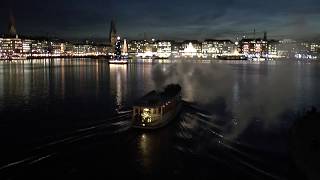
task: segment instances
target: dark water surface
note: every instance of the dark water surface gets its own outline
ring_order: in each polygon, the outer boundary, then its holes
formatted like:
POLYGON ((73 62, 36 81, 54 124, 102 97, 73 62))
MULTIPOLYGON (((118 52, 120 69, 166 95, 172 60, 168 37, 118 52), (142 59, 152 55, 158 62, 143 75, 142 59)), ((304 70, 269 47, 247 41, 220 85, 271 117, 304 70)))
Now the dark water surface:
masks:
POLYGON ((108 65, 105 61, 86 59, 57 59, 55 60, 37 60, 18 62, 0 62, 0 136, 2 153, 0 155, 0 173, 7 177, 22 179, 27 177, 49 179, 102 179, 127 177, 152 179, 160 179, 164 177, 173 177, 191 179, 231 179, 235 178, 260 179, 288 179, 292 174, 288 149, 288 133, 295 119, 296 114, 311 106, 320 107, 320 97, 316 95, 320 87, 320 65, 316 63, 303 63, 286 61, 265 63, 231 62, 201 62, 135 63, 127 65, 108 65), (167 127, 153 132, 143 132, 130 129, 130 113, 124 111, 130 108, 135 100, 151 90, 160 88, 169 83, 179 83, 183 86, 184 109, 179 118, 167 127))

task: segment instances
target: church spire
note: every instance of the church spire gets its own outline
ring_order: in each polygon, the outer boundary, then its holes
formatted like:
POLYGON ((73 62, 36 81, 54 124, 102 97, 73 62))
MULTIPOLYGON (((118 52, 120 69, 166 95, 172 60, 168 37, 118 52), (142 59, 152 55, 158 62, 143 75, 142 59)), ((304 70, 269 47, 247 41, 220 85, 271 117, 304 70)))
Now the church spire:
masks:
POLYGON ((17 32, 16 29, 14 16, 12 11, 10 11, 9 19, 8 34, 10 37, 15 37, 17 36, 17 32))
POLYGON ((117 32, 115 22, 116 21, 112 20, 110 25, 110 29, 109 40, 110 45, 114 46, 116 44, 117 38, 117 32))

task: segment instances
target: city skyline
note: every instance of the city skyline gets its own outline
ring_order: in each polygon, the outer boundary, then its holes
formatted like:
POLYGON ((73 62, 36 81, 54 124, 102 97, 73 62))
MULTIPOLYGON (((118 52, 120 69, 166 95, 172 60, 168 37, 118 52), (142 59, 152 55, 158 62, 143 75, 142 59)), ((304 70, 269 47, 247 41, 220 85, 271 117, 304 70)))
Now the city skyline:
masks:
POLYGON ((171 58, 190 57, 205 58, 250 60, 259 61, 293 57, 297 59, 318 59, 320 47, 318 43, 314 42, 298 42, 290 39, 276 40, 268 39, 267 31, 263 33, 263 38, 259 37, 255 29, 252 36, 237 38, 234 43, 229 39, 222 40, 216 39, 207 39, 203 41, 193 40, 186 40, 182 42, 178 42, 173 40, 164 40, 148 39, 144 33, 144 40, 131 40, 128 45, 126 39, 121 40, 121 35, 117 31, 115 20, 111 20, 108 41, 103 40, 104 44, 98 44, 93 41, 86 40, 85 43, 75 43, 64 41, 60 39, 45 38, 35 39, 31 37, 19 36, 17 33, 15 20, 11 11, 10 15, 7 34, 0 38, 0 59, 6 60, 19 59, 24 59, 36 57, 90 57, 107 56, 111 58, 116 57, 117 59, 138 57, 143 58, 171 58))
POLYGON ((48 35, 52 37, 59 37, 69 39, 104 39, 108 38, 109 23, 113 18, 116 22, 119 34, 130 39, 140 39, 144 38, 146 33, 148 38, 180 40, 187 39, 193 39, 202 40, 208 38, 233 39, 240 38, 245 35, 252 36, 255 28, 259 37, 264 35, 262 32, 267 31, 270 38, 277 39, 287 38, 306 39, 317 39, 319 36, 320 23, 316 20, 320 17, 320 3, 314 0, 300 1, 290 1, 286 0, 278 1, 259 2, 250 0, 240 1, 233 0, 225 1, 220 0, 212 1, 202 1, 203 3, 188 1, 181 2, 173 1, 150 2, 142 0, 135 2, 123 2, 111 1, 105 2, 97 0, 93 1, 65 1, 45 2, 38 0, 32 0, 29 3, 16 1, 4 2, 0 14, 0 22, 1 35, 7 31, 10 11, 14 13, 18 34, 34 36, 48 35))

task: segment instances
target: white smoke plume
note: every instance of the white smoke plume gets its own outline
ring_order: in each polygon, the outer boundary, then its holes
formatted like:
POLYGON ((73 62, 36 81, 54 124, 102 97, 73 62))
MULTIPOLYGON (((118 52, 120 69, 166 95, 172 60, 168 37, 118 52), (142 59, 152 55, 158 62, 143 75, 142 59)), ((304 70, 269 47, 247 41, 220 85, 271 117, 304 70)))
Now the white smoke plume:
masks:
POLYGON ((212 104, 219 99, 223 98, 227 106, 225 111, 232 112, 237 124, 228 136, 230 138, 235 138, 243 132, 258 116, 266 129, 278 123, 279 116, 287 110, 292 108, 296 91, 295 73, 294 64, 282 64, 278 65, 266 64, 255 64, 233 65, 218 63, 205 64, 189 63, 184 63, 180 63, 154 66, 152 76, 156 88, 161 88, 170 83, 178 83, 183 86, 184 99, 188 101, 198 102, 202 104, 212 104))

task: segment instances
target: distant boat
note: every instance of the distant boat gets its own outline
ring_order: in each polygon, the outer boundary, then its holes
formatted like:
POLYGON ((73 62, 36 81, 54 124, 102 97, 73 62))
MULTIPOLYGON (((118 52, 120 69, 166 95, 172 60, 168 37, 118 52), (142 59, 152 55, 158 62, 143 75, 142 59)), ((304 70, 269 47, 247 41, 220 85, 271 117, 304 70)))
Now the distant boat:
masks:
POLYGON ((235 55, 222 55, 218 56, 217 55, 218 59, 223 60, 248 60, 248 58, 244 55, 238 54, 240 55, 237 54, 235 55))
POLYGON ((110 59, 109 62, 109 64, 128 64, 128 60, 116 60, 110 59))
POLYGON ((124 56, 120 56, 122 57, 116 57, 118 58, 111 57, 113 58, 109 59, 108 63, 111 64, 128 64, 128 58, 124 56))
POLYGON ((160 128, 166 125, 176 117, 179 113, 181 109, 182 104, 181 91, 181 86, 179 85, 172 84, 167 86, 163 92, 152 91, 144 96, 135 103, 133 109, 133 128, 144 129, 155 129, 160 128))
POLYGON ((28 58, 26 56, 22 56, 17 55, 13 56, 11 56, 10 55, 9 60, 25 60, 28 58))

